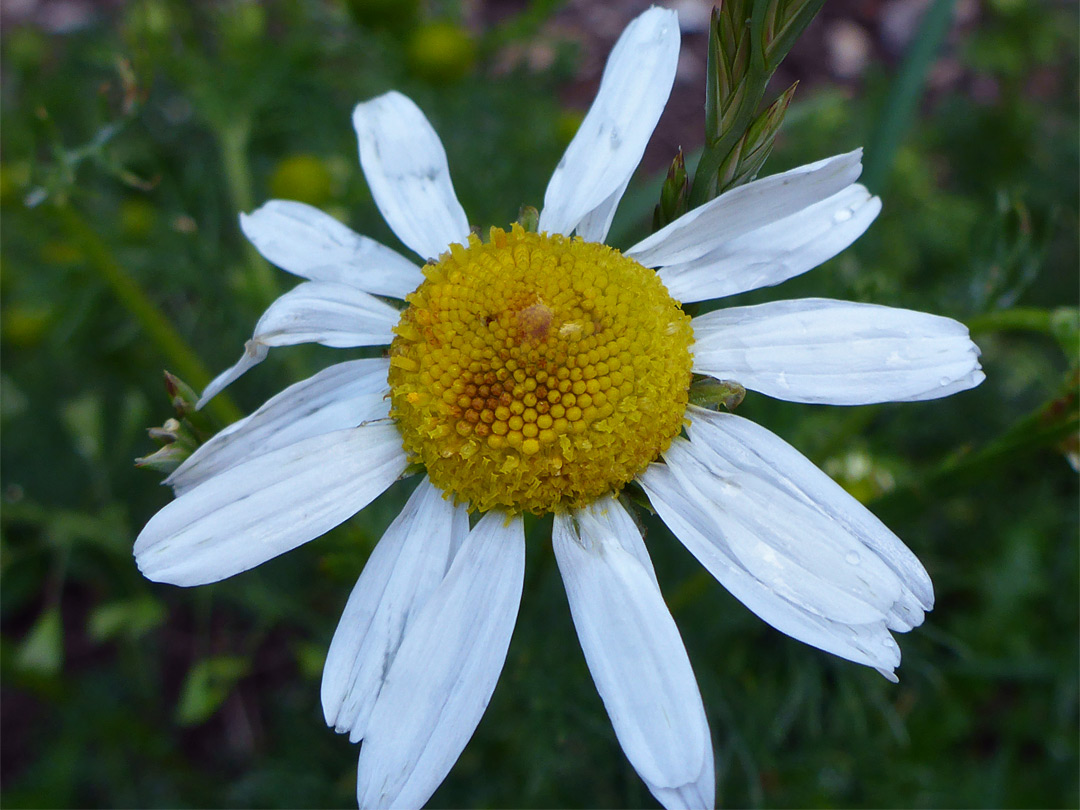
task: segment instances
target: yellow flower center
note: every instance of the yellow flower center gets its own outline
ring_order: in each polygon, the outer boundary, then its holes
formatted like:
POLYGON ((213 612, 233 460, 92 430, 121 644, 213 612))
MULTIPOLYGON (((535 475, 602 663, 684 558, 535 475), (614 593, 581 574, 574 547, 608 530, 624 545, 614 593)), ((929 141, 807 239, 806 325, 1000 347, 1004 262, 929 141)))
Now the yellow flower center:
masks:
POLYGON ((498 508, 539 513, 583 506, 600 495, 619 490, 669 446, 682 427, 691 373, 691 321, 652 271, 607 246, 562 236, 528 233, 516 224, 509 233, 494 227, 486 244, 473 235, 468 246, 455 245, 436 262, 423 268, 426 279, 409 297, 390 350, 391 415, 396 419, 409 457, 425 466, 433 484, 480 511, 498 508))

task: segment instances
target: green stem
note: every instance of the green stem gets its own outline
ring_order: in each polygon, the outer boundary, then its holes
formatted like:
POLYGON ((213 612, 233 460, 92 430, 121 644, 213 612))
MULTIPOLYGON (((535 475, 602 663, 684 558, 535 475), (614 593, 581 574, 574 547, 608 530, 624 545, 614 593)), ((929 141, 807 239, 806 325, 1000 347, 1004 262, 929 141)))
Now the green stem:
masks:
POLYGON ((1044 309, 1031 307, 1000 310, 986 313, 972 318, 967 321, 968 328, 973 333, 982 333, 1000 331, 1031 331, 1046 334, 1052 334, 1052 313, 1044 309))
POLYGON ((871 191, 881 194, 896 152, 913 123, 928 73, 950 28, 955 0, 934 0, 933 4, 925 13, 900 72, 894 81, 876 129, 868 144, 862 181, 871 191))
MULTIPOLYGON (((250 212, 254 207, 251 185, 251 174, 247 158, 247 151, 250 132, 250 120, 245 116, 238 116, 216 130, 230 199, 234 210, 238 212, 250 212)), ((268 264, 248 241, 244 239, 244 252, 252 285, 267 306, 279 295, 276 280, 268 264)))
MULTIPOLYGON (((194 352, 154 303, 128 274, 101 238, 69 204, 54 208, 60 223, 71 239, 82 248, 91 266, 130 313, 173 370, 195 387, 201 389, 210 381, 211 375, 194 352)), ((216 417, 227 422, 238 420, 242 415, 234 403, 225 395, 219 395, 207 406, 216 417)))
MULTIPOLYGON (((868 504, 879 516, 882 510, 898 509, 910 498, 932 493, 936 496, 990 472, 995 472, 1015 464, 1018 459, 1047 447, 1054 446, 1077 433, 1080 428, 1080 413, 1065 401, 1067 394, 1050 400, 1019 420, 1010 428, 977 451, 959 454, 947 458, 935 468, 907 485, 884 494, 868 504), (1058 413, 1064 407, 1066 413, 1058 413)), ((1074 383, 1067 383, 1064 390, 1071 392, 1074 383)))
POLYGON ((245 117, 237 117, 217 132, 228 189, 233 206, 239 211, 249 211, 253 206, 253 196, 250 186, 250 175, 247 157, 247 148, 250 132, 249 124, 245 117))

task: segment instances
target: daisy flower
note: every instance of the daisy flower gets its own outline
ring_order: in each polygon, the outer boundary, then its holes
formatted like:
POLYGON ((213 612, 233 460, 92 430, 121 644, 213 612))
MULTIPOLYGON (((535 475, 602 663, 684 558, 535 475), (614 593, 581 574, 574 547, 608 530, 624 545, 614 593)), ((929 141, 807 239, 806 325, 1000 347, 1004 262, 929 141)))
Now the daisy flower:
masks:
POLYGON ((522 593, 525 551, 522 513, 554 513, 552 543, 582 650, 624 753, 655 797, 667 808, 713 806, 713 751, 703 703, 680 634, 664 602, 641 532, 616 495, 635 480, 674 535, 747 607, 787 635, 892 676, 901 656, 892 635, 918 626, 933 603, 932 583, 914 555, 877 519, 794 448, 746 418, 687 405, 692 374, 705 375, 787 401, 847 405, 938 398, 981 382, 977 348, 957 321, 913 311, 819 298, 719 309, 691 319, 680 306, 777 284, 833 257, 860 236, 880 211, 880 202, 857 183, 861 154, 849 153, 746 184, 686 214, 623 253, 603 244, 613 215, 666 102, 676 71, 680 37, 674 12, 652 7, 628 25, 609 58, 597 97, 550 180, 536 232, 492 228, 486 242, 474 236, 452 186, 443 145, 418 106, 395 91, 358 105, 353 115, 361 165, 381 214, 422 266, 301 203, 274 200, 240 219, 244 234, 270 262, 307 280, 276 300, 259 320, 239 362, 209 384, 203 402, 262 360, 271 347, 311 342, 339 348, 390 345, 386 357, 340 363, 288 388, 208 441, 167 479, 178 497, 152 517, 134 544, 138 566, 152 580, 190 587, 230 577, 318 537, 362 509, 402 475, 421 469, 419 484, 371 554, 348 600, 325 663, 321 701, 327 722, 360 746, 357 793, 361 807, 419 807, 440 784, 475 730, 503 667, 522 593))

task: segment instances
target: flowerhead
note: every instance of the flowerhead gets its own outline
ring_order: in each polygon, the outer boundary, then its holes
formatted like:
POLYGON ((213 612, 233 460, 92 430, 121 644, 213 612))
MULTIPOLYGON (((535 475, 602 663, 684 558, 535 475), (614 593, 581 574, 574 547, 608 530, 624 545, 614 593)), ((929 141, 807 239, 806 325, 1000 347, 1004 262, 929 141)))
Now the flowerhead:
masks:
POLYGON ((879 521, 790 445, 749 420, 687 404, 692 375, 710 376, 788 401, 844 405, 937 398, 978 384, 983 376, 965 327, 947 318, 873 305, 808 298, 717 310, 691 319, 680 305, 778 284, 831 258, 860 236, 880 211, 880 202, 857 183, 861 154, 852 152, 747 184, 689 212, 623 253, 603 245, 616 207, 645 148, 674 80, 680 38, 674 13, 654 7, 630 23, 610 57, 597 98, 550 180, 536 234, 517 226, 476 237, 455 195, 444 150, 422 111, 395 92, 359 104, 353 115, 364 173, 383 217, 423 266, 300 203, 273 200, 240 220, 244 233, 267 259, 306 280, 274 302, 259 320, 239 362, 210 383, 204 401, 263 359, 270 348, 312 341, 334 347, 389 345, 386 357, 342 362, 292 386, 206 443, 167 480, 178 497, 151 519, 135 544, 136 561, 148 578, 187 586, 229 577, 313 539, 352 516, 414 466, 424 469, 413 495, 374 549, 347 603, 325 665, 321 699, 328 724, 359 742, 358 799, 361 806, 421 806, 448 773, 482 716, 504 662, 519 605, 526 557, 522 512, 554 512, 552 544, 585 658, 623 750, 649 789, 665 807, 713 805, 713 751, 704 706, 680 635, 666 607, 640 530, 617 495, 633 480, 671 530, 718 580, 764 620, 797 639, 893 676, 901 654, 891 634, 918 626, 934 601, 930 579, 913 554, 879 521))

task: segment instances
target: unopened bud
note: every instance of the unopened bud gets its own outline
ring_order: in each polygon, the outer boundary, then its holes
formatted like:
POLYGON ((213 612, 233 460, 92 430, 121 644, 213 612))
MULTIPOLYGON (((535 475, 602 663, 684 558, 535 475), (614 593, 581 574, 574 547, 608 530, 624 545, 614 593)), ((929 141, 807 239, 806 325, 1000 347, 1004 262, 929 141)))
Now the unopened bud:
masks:
POLYGON ((683 153, 680 149, 670 165, 666 178, 661 190, 660 201, 654 209, 653 230, 658 230, 673 221, 687 211, 688 181, 683 153))
POLYGON ((169 474, 182 464, 192 453, 192 449, 179 441, 166 445, 150 455, 135 459, 135 467, 147 469, 163 474, 169 474))
POLYGON ((704 378, 692 382, 689 391, 689 403, 711 410, 718 411, 721 407, 730 412, 735 410, 744 399, 746 390, 743 386, 733 381, 704 378))
POLYGON ((538 232, 539 218, 539 213, 536 207, 532 206, 523 205, 519 210, 517 221, 526 232, 534 233, 538 232))
POLYGON ((182 419, 190 412, 195 410, 195 406, 199 398, 196 392, 180 378, 166 370, 164 376, 165 388, 172 404, 177 413, 177 417, 182 419))
POLYGON ((182 428, 180 422, 175 419, 171 418, 166 421, 162 427, 153 427, 147 429, 149 437, 160 445, 166 445, 174 443, 178 440, 182 428))

